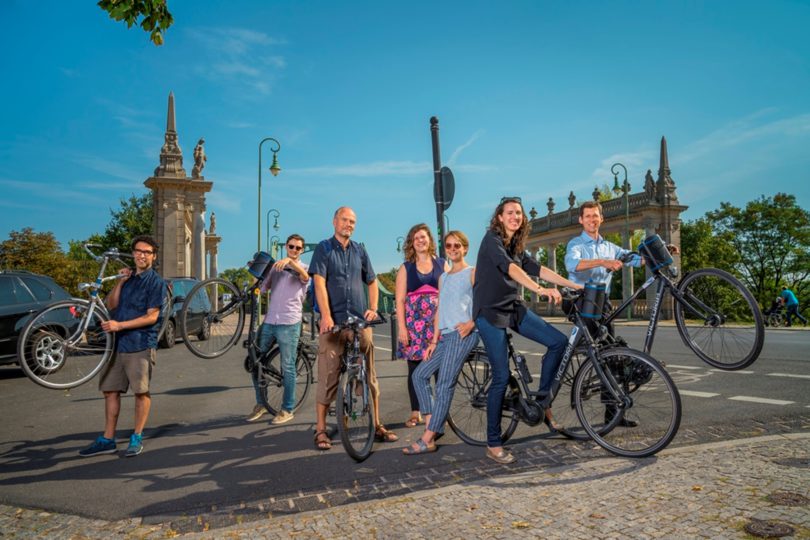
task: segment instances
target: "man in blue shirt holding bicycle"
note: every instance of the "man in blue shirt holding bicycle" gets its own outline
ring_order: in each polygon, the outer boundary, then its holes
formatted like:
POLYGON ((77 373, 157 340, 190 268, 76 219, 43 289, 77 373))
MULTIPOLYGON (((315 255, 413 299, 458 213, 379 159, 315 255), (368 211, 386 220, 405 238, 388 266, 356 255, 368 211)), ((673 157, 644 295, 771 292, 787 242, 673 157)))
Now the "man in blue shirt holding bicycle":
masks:
POLYGON ((105 397, 105 431, 90 446, 78 452, 83 457, 116 452, 115 432, 120 410, 121 395, 131 387, 135 397, 135 410, 134 429, 124 455, 129 458, 139 454, 143 451, 142 434, 151 406, 149 386, 156 355, 160 311, 164 300, 166 284, 153 268, 158 253, 158 243, 150 236, 142 235, 131 241, 135 272, 128 268, 121 270, 122 277, 106 298, 106 303, 112 318, 102 323, 103 331, 116 333, 116 353, 100 379, 99 388, 105 397))

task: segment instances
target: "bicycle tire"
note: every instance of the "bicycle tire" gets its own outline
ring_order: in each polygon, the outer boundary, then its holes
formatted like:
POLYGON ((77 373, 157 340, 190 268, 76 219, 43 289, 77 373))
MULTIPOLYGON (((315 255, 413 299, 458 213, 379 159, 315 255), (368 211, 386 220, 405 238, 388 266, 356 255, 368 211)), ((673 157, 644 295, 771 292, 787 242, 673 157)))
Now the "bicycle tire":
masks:
POLYGON ((242 335, 245 322, 245 306, 237 287, 226 279, 212 278, 196 284, 185 298, 179 318, 182 338, 189 351, 200 358, 209 359, 220 357, 233 347, 242 335), (224 302, 221 297, 229 293, 231 300, 224 302), (195 325, 195 320, 200 323, 195 325))
POLYGON ((591 359, 586 360, 575 378, 573 388, 578 416, 584 428, 595 442, 608 451, 619 456, 637 458, 651 456, 665 448, 677 434, 682 414, 680 395, 672 379, 660 363, 645 353, 626 348, 612 348, 598 353, 603 365, 609 368, 624 394, 630 398, 626 406, 615 402, 611 394, 593 389, 604 386, 591 359), (620 412, 608 420, 609 408, 620 412), (606 421, 611 424, 609 429, 603 429, 606 421), (625 425, 619 420, 625 420, 630 425, 625 425), (593 399, 598 394, 601 399, 593 399))
POLYGON ((160 310, 161 323, 157 336, 159 347, 170 348, 174 346, 174 339, 176 335, 176 325, 173 329, 174 331, 172 336, 165 336, 166 332, 170 324, 174 326, 174 322, 170 322, 171 315, 173 307, 173 294, 168 282, 166 282, 166 293, 160 310))
POLYGON ((93 378, 110 360, 113 355, 115 340, 114 334, 106 332, 100 326, 110 318, 102 305, 96 304, 86 330, 78 334, 90 307, 90 300, 74 299, 54 303, 42 310, 26 324, 21 333, 18 342, 18 360, 23 371, 30 380, 43 387, 53 389, 69 389, 79 386, 93 378))
POLYGON ((336 417, 339 435, 344 448, 348 455, 358 462, 362 462, 370 456, 373 445, 375 428, 372 399, 367 381, 359 376, 359 370, 355 367, 350 367, 341 374, 338 388, 336 404, 336 417))
MULTIPOLYGON (((487 416, 486 412, 488 391, 491 383, 491 368, 484 348, 474 348, 464 361, 458 375, 456 386, 451 402, 447 420, 454 433, 465 443, 476 446, 487 446, 487 416)), ((506 442, 514 433, 518 424, 518 417, 514 410, 509 407, 511 399, 505 397, 501 423, 501 436, 502 442, 506 442)), ((510 376, 510 382, 506 389, 507 394, 516 391, 516 384, 510 376)))
POLYGON ((689 308, 676 299, 674 313, 676 325, 684 343, 705 363, 722 370, 740 370, 750 365, 759 357, 764 341, 764 321, 758 305, 753 296, 743 284, 728 272, 713 268, 705 268, 687 274, 678 285, 678 290, 688 303, 689 308))
POLYGON ((589 358, 584 350, 575 350, 571 357, 569 365, 563 375, 560 387, 552 403, 552 409, 555 421, 562 427, 557 431, 567 438, 574 440, 590 440, 590 436, 583 427, 576 412, 576 408, 573 391, 573 382, 582 365, 589 358))
MULTIPOLYGON (((276 415, 280 412, 283 400, 283 377, 280 363, 281 359, 279 346, 274 347, 257 362, 256 368, 251 371, 254 384, 258 386, 262 403, 271 415, 276 415)), ((312 365, 299 344, 296 360, 296 370, 295 403, 292 412, 297 411, 306 399, 313 379, 312 365)))

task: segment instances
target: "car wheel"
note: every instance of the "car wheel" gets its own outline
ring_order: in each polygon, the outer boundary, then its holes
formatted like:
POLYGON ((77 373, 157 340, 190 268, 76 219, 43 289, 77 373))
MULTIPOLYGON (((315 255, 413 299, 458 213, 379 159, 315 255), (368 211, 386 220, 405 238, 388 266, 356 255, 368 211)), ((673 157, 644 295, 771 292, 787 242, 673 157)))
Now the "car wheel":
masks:
POLYGON ((207 315, 202 318, 201 328, 197 336, 200 341, 204 341, 209 339, 211 331, 210 321, 207 315))
POLYGON ((175 322, 171 318, 167 323, 163 337, 160 343, 162 348, 171 348, 175 345, 176 339, 175 322))
POLYGON ((30 358, 33 363, 32 371, 40 375, 52 373, 57 371, 64 365, 65 355, 64 340, 56 333, 43 330, 37 332, 31 341, 30 350, 31 351, 30 358))

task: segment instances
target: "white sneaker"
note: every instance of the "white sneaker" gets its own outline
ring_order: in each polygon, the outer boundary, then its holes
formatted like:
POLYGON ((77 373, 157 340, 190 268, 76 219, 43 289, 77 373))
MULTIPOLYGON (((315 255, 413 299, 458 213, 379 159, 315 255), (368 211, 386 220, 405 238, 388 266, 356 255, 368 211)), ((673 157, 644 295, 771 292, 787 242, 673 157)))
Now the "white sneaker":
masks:
POLYGON ((286 423, 294 419, 294 414, 285 410, 281 410, 271 422, 274 425, 278 425, 286 423))
POLYGON ((252 413, 247 416, 246 420, 249 422, 253 422, 257 420, 269 411, 263 406, 258 404, 254 406, 252 413))

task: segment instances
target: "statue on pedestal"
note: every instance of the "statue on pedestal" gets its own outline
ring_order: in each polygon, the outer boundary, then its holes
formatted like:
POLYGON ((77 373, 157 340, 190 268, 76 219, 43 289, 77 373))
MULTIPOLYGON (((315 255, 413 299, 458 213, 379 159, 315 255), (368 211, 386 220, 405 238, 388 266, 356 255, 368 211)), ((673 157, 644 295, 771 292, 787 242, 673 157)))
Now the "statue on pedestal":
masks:
POLYGON ((202 137, 198 142, 194 150, 193 155, 195 162, 192 171, 192 178, 200 178, 203 176, 201 174, 207 160, 203 146, 205 142, 202 137))

